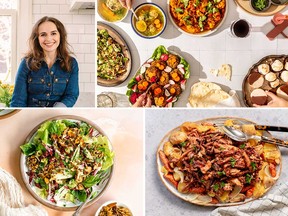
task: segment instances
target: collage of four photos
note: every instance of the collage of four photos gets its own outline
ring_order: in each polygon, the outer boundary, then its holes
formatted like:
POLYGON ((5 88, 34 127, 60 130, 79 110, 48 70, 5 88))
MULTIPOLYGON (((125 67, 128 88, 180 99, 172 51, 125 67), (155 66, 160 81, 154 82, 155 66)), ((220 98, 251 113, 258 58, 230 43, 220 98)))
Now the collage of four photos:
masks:
POLYGON ((288 160, 288 127, 286 118, 288 113, 288 0, 86 0, 0 0, 0 135, 2 139, 2 150, 0 154, 0 216, 132 216, 193 215, 197 216, 288 215, 288 190, 286 164, 288 160))

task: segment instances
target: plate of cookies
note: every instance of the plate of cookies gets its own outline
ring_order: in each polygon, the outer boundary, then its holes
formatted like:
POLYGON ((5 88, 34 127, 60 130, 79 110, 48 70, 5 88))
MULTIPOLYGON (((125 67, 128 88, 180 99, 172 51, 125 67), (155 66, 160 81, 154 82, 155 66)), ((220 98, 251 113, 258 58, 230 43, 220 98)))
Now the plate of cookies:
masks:
POLYGON ((264 91, 269 91, 284 99, 288 100, 288 55, 270 55, 263 58, 258 62, 251 67, 244 80, 242 85, 243 95, 244 101, 246 105, 251 107, 255 105, 267 105, 271 99, 267 95, 264 91))

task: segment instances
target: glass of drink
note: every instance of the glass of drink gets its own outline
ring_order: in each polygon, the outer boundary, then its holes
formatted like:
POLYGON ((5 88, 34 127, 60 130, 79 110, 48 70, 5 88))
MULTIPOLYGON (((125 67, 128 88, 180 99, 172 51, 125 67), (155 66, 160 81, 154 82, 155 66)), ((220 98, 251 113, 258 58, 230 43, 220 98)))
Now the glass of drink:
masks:
POLYGON ((250 34, 251 28, 251 24, 249 23, 244 19, 238 19, 233 22, 230 27, 230 31, 232 35, 232 36, 240 38, 246 38, 250 34))
POLYGON ((109 95, 101 93, 102 94, 97 95, 97 107, 113 107, 114 105, 113 100, 109 95))

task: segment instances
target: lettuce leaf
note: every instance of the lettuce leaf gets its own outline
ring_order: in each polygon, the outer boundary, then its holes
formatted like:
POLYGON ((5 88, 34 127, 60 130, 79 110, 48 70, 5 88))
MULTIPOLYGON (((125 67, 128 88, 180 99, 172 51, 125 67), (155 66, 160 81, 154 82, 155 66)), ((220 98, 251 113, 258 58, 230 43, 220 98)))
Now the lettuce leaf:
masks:
POLYGON ((46 199, 48 194, 46 190, 43 188, 41 189, 37 187, 33 187, 33 188, 37 195, 41 197, 42 199, 46 199))
POLYGON ((48 122, 43 123, 37 131, 37 132, 33 139, 34 140, 32 141, 37 143, 39 139, 46 144, 50 144, 51 143, 49 139, 49 128, 51 124, 51 121, 46 121, 48 122))
POLYGON ((161 55, 163 54, 167 54, 169 53, 167 49, 162 45, 161 45, 157 47, 154 52, 152 56, 152 57, 155 61, 156 58, 157 60, 160 59, 161 55))
POLYGON ((66 128, 67 128, 66 124, 61 121, 63 120, 55 120, 57 121, 52 121, 49 126, 48 128, 48 132, 51 134, 54 134, 61 135, 66 128))
POLYGON ((67 127, 74 128, 78 126, 76 122, 68 120, 62 120, 62 124, 63 122, 67 127))
POLYGON ((180 64, 183 64, 184 66, 185 72, 184 76, 186 80, 187 79, 190 77, 189 65, 187 61, 183 58, 181 56, 180 64))
POLYGON ((33 180, 36 181, 34 182, 38 184, 42 187, 40 188, 43 188, 47 190, 48 190, 48 184, 46 184, 44 180, 41 178, 37 178, 33 180))
POLYGON ((26 143, 26 144, 20 146, 21 149, 24 155, 28 156, 33 155, 36 151, 36 146, 30 143, 26 143))
POLYGON ((114 152, 111 151, 109 147, 109 141, 107 137, 105 136, 98 136, 95 140, 97 145, 98 145, 97 149, 103 152, 104 152, 104 162, 103 162, 101 170, 106 170, 113 165, 114 152))
POLYGON ((136 83, 137 85, 137 81, 136 78, 132 78, 129 82, 127 86, 130 90, 136 83))
POLYGON ((85 188, 89 188, 96 184, 100 182, 101 178, 100 180, 99 176, 95 175, 97 176, 89 175, 82 183, 85 188))
POLYGON ((81 122, 80 127, 80 134, 83 135, 87 135, 89 133, 90 127, 86 122, 81 122))
POLYGON ((73 203, 75 203, 75 198, 73 194, 72 196, 72 194, 68 192, 65 196, 65 200, 69 201, 73 203))
POLYGON ((72 193, 72 195, 76 197, 79 201, 84 202, 85 202, 87 198, 87 194, 85 190, 77 191, 78 190, 74 190, 70 193, 72 193))

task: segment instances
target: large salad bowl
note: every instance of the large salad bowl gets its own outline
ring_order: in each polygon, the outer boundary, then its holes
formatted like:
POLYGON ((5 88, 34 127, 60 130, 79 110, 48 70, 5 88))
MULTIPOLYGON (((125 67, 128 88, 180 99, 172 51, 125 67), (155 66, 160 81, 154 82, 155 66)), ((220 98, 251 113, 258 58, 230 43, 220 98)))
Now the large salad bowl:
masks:
POLYGON ((114 155, 111 143, 103 131, 97 125, 90 121, 81 117, 75 116, 67 116, 59 116, 45 120, 34 128, 27 137, 24 143, 20 146, 21 150, 20 167, 23 180, 27 188, 33 197, 41 203, 51 208, 63 211, 71 211, 76 209, 82 203, 89 199, 87 206, 97 201, 107 188, 112 176, 113 170, 114 155))

